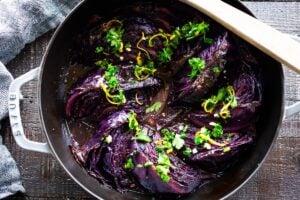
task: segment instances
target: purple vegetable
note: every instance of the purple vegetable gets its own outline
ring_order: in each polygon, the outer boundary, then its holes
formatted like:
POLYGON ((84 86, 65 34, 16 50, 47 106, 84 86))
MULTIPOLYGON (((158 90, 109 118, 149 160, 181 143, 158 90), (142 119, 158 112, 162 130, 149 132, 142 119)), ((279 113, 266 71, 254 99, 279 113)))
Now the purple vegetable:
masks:
MULTIPOLYGON (((69 96, 67 101, 65 110, 67 117, 69 117, 74 113, 76 113, 76 115, 80 117, 82 116, 84 111, 83 111, 81 107, 85 100, 85 94, 89 92, 93 91, 93 93, 93 94, 97 94, 94 91, 99 92, 100 94, 101 90, 99 84, 101 82, 104 80, 102 76, 103 76, 103 72, 102 70, 98 70, 93 74, 87 77, 82 83, 78 83, 76 87, 69 92, 69 96), (80 104, 76 107, 80 107, 79 108, 75 108, 75 112, 72 111, 75 103, 78 99, 80 100, 80 104), (78 98, 82 97, 82 99, 78 98), (79 113, 76 112, 80 111, 79 112, 79 113)), ((91 97, 94 95, 87 95, 86 96, 91 97)), ((95 95, 93 98, 96 99, 95 95)), ((90 99, 89 97, 88 100, 90 99)))
POLYGON ((223 126, 225 131, 230 132, 237 132, 249 126, 254 124, 257 120, 259 109, 262 99, 262 94, 260 82, 256 78, 253 72, 244 72, 237 77, 233 82, 233 86, 238 103, 236 108, 230 108, 230 118, 224 120, 214 117, 214 113, 217 113, 220 109, 220 107, 216 108, 216 111, 212 113, 207 113, 202 110, 196 110, 189 113, 188 117, 196 126, 200 128, 204 126, 208 126, 209 123, 216 120, 220 122, 223 126))
MULTIPOLYGON (((88 115, 92 115, 96 107, 98 107, 95 111, 103 110, 111 105, 106 101, 105 95, 102 91, 101 86, 102 83, 107 83, 103 77, 103 70, 99 69, 94 73, 90 75, 82 81, 78 81, 75 87, 69 92, 69 96, 66 105, 65 113, 66 112, 66 117, 75 116, 80 118, 88 115), (97 105, 101 105, 100 109, 97 105)), ((119 84, 119 89, 124 91, 126 96, 127 91, 150 87, 156 88, 160 86, 161 82, 158 78, 153 77, 149 77, 148 79, 140 81, 136 81, 132 73, 135 66, 133 65, 120 65, 118 73, 116 76, 118 80, 119 84)), ((97 112, 93 115, 98 115, 102 113, 97 112)), ((153 89, 149 89, 150 93, 153 89)))
POLYGON ((220 172, 224 171, 229 167, 235 163, 239 158, 239 156, 243 154, 245 150, 249 148, 252 143, 253 145, 254 137, 250 134, 238 134, 234 136, 234 138, 230 141, 228 141, 228 144, 224 147, 219 147, 212 145, 212 147, 210 150, 204 149, 197 149, 198 153, 195 154, 188 158, 189 161, 198 165, 201 169, 212 172, 220 172), (230 148, 229 151, 226 151, 226 148, 230 148))
MULTIPOLYGON (((210 144, 207 150, 204 146, 204 142, 200 144, 195 144, 195 134, 201 129, 194 127, 191 123, 187 126, 189 127, 186 133, 187 137, 184 139, 185 143, 184 147, 179 150, 178 155, 185 161, 206 171, 213 172, 222 172, 235 163, 243 153, 245 151, 252 145, 254 140, 255 127, 249 127, 239 132, 229 132, 224 131, 222 138, 211 138, 221 144, 227 144, 223 146, 221 146, 210 144), (192 151, 190 155, 184 155, 183 151, 184 151, 186 147, 190 148, 192 151)), ((168 128, 169 131, 173 131, 176 135, 182 133, 179 129, 180 126, 184 127, 184 124, 179 123, 169 127, 168 128)), ((206 126, 206 128, 212 129, 212 126, 206 126)))
POLYGON ((215 83, 220 74, 213 71, 213 67, 218 67, 220 72, 224 69, 226 62, 225 57, 229 48, 229 43, 227 39, 227 32, 222 36, 218 37, 216 41, 209 47, 201 52, 197 57, 205 61, 205 67, 203 71, 198 75, 196 79, 190 79, 189 74, 191 70, 190 66, 186 66, 183 70, 184 71, 179 73, 180 78, 175 81, 176 87, 176 93, 178 93, 178 98, 188 102, 200 101, 201 99, 209 90, 215 83))
POLYGON ((87 162, 89 152, 93 150, 98 148, 101 144, 104 138, 109 135, 111 131, 118 128, 127 123, 129 114, 129 111, 123 111, 125 110, 117 112, 116 112, 110 116, 100 122, 99 125, 94 134, 89 140, 86 144, 81 147, 76 146, 78 145, 73 145, 73 152, 76 156, 79 161, 83 164, 87 162))
POLYGON ((168 155, 170 159, 172 165, 169 173, 170 179, 168 182, 164 182, 156 171, 154 164, 148 167, 138 167, 138 164, 143 165, 148 161, 155 163, 157 163, 157 158, 158 154, 156 150, 153 141, 161 140, 160 134, 149 129, 145 128, 150 136, 152 136, 152 143, 144 143, 136 141, 133 141, 131 145, 131 151, 136 152, 133 156, 133 159, 135 166, 133 173, 137 180, 141 185, 152 193, 173 194, 187 194, 191 192, 198 186, 202 183, 200 172, 195 168, 185 163, 177 157, 171 154, 168 155))
POLYGON ((124 164, 127 158, 130 151, 130 147, 132 135, 130 132, 124 132, 124 129, 116 129, 112 135, 112 142, 104 147, 102 158, 102 162, 97 164, 100 167, 112 177, 109 177, 113 180, 115 187, 118 191, 123 192, 130 190, 138 191, 141 192, 145 192, 143 188, 139 184, 135 183, 134 179, 124 168, 124 164))

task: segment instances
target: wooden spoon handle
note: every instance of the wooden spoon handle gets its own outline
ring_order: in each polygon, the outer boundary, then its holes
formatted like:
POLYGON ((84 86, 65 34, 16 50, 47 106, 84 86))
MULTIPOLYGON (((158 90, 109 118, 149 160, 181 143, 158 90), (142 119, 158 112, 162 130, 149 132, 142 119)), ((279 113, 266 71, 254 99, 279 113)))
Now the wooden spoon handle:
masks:
POLYGON ((226 28, 234 33, 246 41, 253 45, 278 61, 284 64, 289 68, 300 74, 300 44, 286 35, 265 24, 245 13, 225 3, 220 0, 178 0, 193 7, 197 9, 214 20, 221 24, 226 28))

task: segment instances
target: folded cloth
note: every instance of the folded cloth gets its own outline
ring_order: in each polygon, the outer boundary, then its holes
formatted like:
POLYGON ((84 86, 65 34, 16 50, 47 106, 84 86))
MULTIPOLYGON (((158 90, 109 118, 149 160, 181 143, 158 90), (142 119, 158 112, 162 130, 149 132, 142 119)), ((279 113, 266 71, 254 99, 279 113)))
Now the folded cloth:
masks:
MULTIPOLYGON (((17 191, 25 192, 23 191, 25 191, 22 185, 21 186, 20 175, 15 162, 12 158, 6 147, 2 144, 2 138, 0 134, 0 199, 8 196, 15 193, 17 191)), ((0 120, 6 117, 8 109, 7 107, 7 103, 8 89, 10 84, 13 79, 11 75, 6 69, 2 63, 0 61, 0 120)))
MULTIPOLYGON (((13 79, 11 75, 7 70, 4 65, 17 55, 26 44, 31 42, 38 37, 49 30, 54 28, 64 19, 66 15, 80 0, 4 0, 0 0, 0 121, 7 116, 8 109, 7 106, 7 93, 9 85, 13 79)), ((6 197, 19 191, 21 192, 25 192, 20 180, 20 174, 15 162, 5 146, 3 145, 1 135, 0 136, 0 199, 6 197)))

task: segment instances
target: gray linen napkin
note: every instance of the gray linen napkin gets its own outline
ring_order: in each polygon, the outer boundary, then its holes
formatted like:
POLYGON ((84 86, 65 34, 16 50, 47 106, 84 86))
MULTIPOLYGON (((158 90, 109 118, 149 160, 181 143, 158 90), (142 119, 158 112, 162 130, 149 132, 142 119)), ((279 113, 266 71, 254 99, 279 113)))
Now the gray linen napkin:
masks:
MULTIPOLYGON (((65 17, 66 15, 80 0, 0 0, 0 121, 7 116, 8 109, 7 106, 7 93, 9 85, 13 79, 11 75, 2 63, 6 64, 8 62, 16 56, 26 44, 31 42, 39 36, 51 29, 55 28, 65 17)), ((19 191, 22 192, 26 192, 20 181, 20 174, 15 162, 6 148, 2 143, 2 138, 0 134, 0 199, 4 198, 19 191)))
MULTIPOLYGON (((18 191, 24 192, 24 189, 20 181, 20 174, 16 166, 16 164, 7 149, 2 143, 2 138, 0 134, 0 199, 12 194, 18 191)), ((6 69, 0 62, 0 120, 7 116, 7 97, 8 89, 10 84, 13 79, 9 72, 6 69)))

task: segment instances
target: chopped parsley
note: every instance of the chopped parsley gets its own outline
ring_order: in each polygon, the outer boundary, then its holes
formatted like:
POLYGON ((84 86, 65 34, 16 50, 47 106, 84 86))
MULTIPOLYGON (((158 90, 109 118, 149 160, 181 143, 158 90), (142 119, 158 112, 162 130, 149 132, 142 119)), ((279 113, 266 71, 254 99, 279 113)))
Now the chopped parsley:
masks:
POLYGON ((200 58, 193 57, 188 60, 189 65, 192 69, 190 75, 189 74, 190 79, 192 79, 196 78, 201 71, 205 68, 205 61, 200 58))
POLYGON ((129 115, 128 117, 128 121, 129 129, 131 130, 135 130, 137 129, 139 125, 137 120, 136 117, 136 113, 132 110, 131 110, 129 115))
POLYGON ((159 110, 161 107, 161 102, 155 102, 155 103, 146 109, 145 112, 148 113, 155 112, 159 111, 159 110))
POLYGON ((134 140, 145 142, 150 142, 153 140, 147 135, 146 131, 141 129, 138 122, 136 118, 136 114, 132 109, 128 117, 128 125, 129 129, 135 131, 135 136, 131 138, 134 140))
POLYGON ((188 125, 185 125, 182 130, 183 133, 186 133, 189 127, 188 125))
POLYGON ((148 78, 149 78, 149 76, 153 75, 157 70, 152 66, 154 65, 142 66, 136 65, 134 69, 134 73, 135 77, 139 80, 144 80, 148 78))
POLYGON ((113 102, 117 102, 124 103, 126 102, 126 98, 124 94, 123 90, 118 90, 117 94, 113 95, 112 98, 113 102))
POLYGON ((156 167, 156 171, 164 183, 165 182, 169 182, 170 178, 168 174, 170 172, 169 168, 163 165, 157 165, 156 167))
POLYGON ((174 139, 175 135, 175 133, 173 132, 171 132, 167 129, 165 128, 161 130, 161 132, 165 139, 169 141, 174 139))
POLYGON ((187 147, 183 150, 183 155, 187 156, 187 157, 191 156, 192 151, 191 148, 187 147))
POLYGON ((222 138, 223 134, 223 127, 218 123, 217 122, 214 126, 213 130, 211 131, 211 135, 215 138, 222 138))
POLYGON ((173 150, 172 143, 169 141, 163 140, 163 145, 160 145, 155 147, 156 151, 161 152, 165 151, 163 150, 172 151, 173 150))
POLYGON ((222 70, 218 67, 213 67, 213 72, 219 74, 221 71, 222 70))
POLYGON ((131 44, 129 42, 125 44, 125 50, 129 52, 133 49, 131 49, 131 44))
POLYGON ((146 133, 146 131, 142 130, 140 130, 136 136, 131 139, 134 139, 138 141, 147 142, 151 142, 152 140, 146 133))
POLYGON ((185 142, 184 141, 179 134, 176 134, 174 140, 172 141, 172 145, 178 150, 180 150, 183 146, 185 142))
POLYGON ((105 59, 101 60, 100 60, 96 62, 95 61, 95 65, 101 68, 102 69, 106 69, 107 65, 108 67, 109 62, 105 59))
POLYGON ((104 48, 101 46, 97 46, 95 49, 95 53, 99 54, 99 53, 103 52, 104 48))
POLYGON ((106 98, 108 102, 114 105, 118 105, 123 104, 126 102, 126 98, 123 91, 121 90, 117 90, 119 83, 117 78, 116 75, 118 71, 118 67, 110 63, 105 59, 104 60, 100 60, 95 63, 98 67, 99 65, 101 69, 105 70, 103 77, 106 82, 106 85, 104 82, 100 82, 100 83, 99 87, 102 89, 105 94, 106 98))
POLYGON ((156 171, 164 183, 165 182, 169 182, 170 178, 168 174, 170 171, 171 162, 170 162, 169 158, 166 154, 162 153, 159 153, 158 156, 158 165, 156 167, 156 171))
POLYGON ((180 133, 180 138, 183 139, 187 138, 187 137, 186 133, 182 133, 181 135, 180 133))
POLYGON ((234 108, 238 106, 237 98, 235 96, 235 92, 232 86, 226 86, 228 87, 223 87, 218 90, 217 95, 213 95, 209 98, 203 101, 204 102, 200 105, 204 108, 204 111, 210 113, 214 111, 218 104, 221 104, 222 106, 218 114, 221 118, 226 119, 230 117, 230 112, 229 108, 234 108))
POLYGON ((230 132, 227 136, 226 140, 229 141, 231 141, 233 138, 233 134, 230 134, 230 132))
POLYGON ((204 35, 204 43, 210 45, 213 43, 213 39, 211 38, 209 38, 204 35))
POLYGON ((134 168, 134 164, 132 158, 128 158, 130 159, 127 159, 124 165, 124 168, 129 170, 133 170, 134 168))
POLYGON ((106 40, 110 45, 112 53, 116 53, 117 51, 121 53, 122 51, 123 53, 123 44, 122 39, 124 31, 121 26, 117 27, 114 27, 108 30, 108 31, 105 37, 106 40))
POLYGON ((211 138, 215 136, 218 138, 222 137, 223 133, 222 127, 219 124, 215 123, 214 122, 216 128, 215 130, 211 131, 206 128, 207 127, 202 127, 199 131, 195 133, 194 141, 196 145, 204 144, 203 145, 203 147, 207 149, 211 149, 211 145, 220 146, 218 147, 223 147, 227 145, 227 144, 225 141, 224 143, 220 143, 211 138), (216 135, 213 135, 213 131, 215 131, 214 134, 216 135))
POLYGON ((104 75, 106 79, 108 79, 114 76, 115 76, 118 71, 118 67, 114 65, 110 64, 108 64, 107 67, 106 71, 104 75))
POLYGON ((173 151, 173 147, 172 142, 173 141, 175 137, 175 133, 173 132, 171 132, 167 129, 165 128, 161 130, 161 135, 163 136, 162 140, 159 141, 159 144, 161 145, 156 146, 156 150, 159 152, 161 152, 165 150, 166 150, 168 154, 168 152, 172 152, 173 151))
POLYGON ((171 59, 171 58, 173 54, 173 50, 169 47, 164 47, 159 53, 158 51, 157 60, 161 63, 166 63, 172 60, 171 59))
POLYGON ((107 82, 109 88, 113 89, 113 90, 117 88, 119 84, 118 79, 116 77, 112 77, 108 80, 108 84, 107 82))
POLYGON ((173 48, 174 49, 176 49, 179 45, 181 41, 182 37, 181 36, 180 29, 178 26, 172 33, 170 37, 169 46, 173 48))
POLYGON ((200 23, 190 22, 182 26, 181 31, 182 37, 186 39, 188 41, 193 39, 199 36, 205 36, 206 32, 208 32, 209 28, 209 24, 205 22, 200 23))
POLYGON ((202 127, 199 132, 196 133, 194 139, 194 143, 197 145, 203 144, 205 141, 201 135, 199 134, 202 134, 208 136, 210 135, 210 131, 205 127, 202 127))
POLYGON ((114 90, 118 87, 119 83, 117 77, 116 79, 116 75, 118 71, 118 67, 111 64, 109 64, 108 63, 107 68, 105 72, 104 77, 107 82, 108 87, 110 90, 114 90))
POLYGON ((171 165, 169 158, 166 154, 163 153, 159 153, 158 156, 158 162, 157 160, 158 164, 162 165, 166 165, 166 166, 170 167, 171 165))

